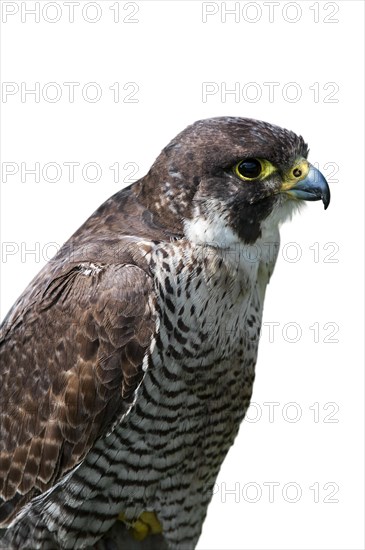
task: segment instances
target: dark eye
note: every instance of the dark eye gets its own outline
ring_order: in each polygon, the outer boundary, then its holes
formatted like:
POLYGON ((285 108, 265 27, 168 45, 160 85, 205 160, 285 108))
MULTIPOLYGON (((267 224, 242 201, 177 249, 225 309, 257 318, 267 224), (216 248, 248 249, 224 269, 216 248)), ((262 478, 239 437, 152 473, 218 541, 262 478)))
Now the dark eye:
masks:
POLYGON ((235 167, 235 173, 242 179, 255 179, 259 177, 262 171, 262 164, 258 159, 254 158, 250 158, 239 162, 235 167))

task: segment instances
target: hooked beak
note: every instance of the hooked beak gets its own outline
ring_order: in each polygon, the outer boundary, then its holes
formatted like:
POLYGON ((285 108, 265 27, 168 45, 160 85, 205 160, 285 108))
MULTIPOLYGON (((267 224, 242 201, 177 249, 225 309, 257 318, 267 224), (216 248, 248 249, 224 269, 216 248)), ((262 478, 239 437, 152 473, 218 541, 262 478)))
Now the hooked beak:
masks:
POLYGON ((330 190, 327 181, 319 170, 309 163, 306 163, 309 169, 304 178, 301 178, 296 181, 291 181, 289 185, 284 183, 282 189, 286 193, 294 198, 311 201, 322 200, 322 201, 326 210, 330 202, 330 190))

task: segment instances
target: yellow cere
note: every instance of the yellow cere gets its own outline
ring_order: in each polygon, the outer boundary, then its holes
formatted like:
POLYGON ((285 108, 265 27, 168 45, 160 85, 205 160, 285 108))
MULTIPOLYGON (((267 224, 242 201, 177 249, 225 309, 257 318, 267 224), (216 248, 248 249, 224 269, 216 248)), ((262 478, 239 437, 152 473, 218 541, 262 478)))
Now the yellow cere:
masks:
POLYGON ((280 191, 286 191, 291 189, 295 184, 304 179, 307 175, 309 171, 309 164, 306 159, 300 158, 294 164, 289 171, 285 173, 284 180, 280 191))

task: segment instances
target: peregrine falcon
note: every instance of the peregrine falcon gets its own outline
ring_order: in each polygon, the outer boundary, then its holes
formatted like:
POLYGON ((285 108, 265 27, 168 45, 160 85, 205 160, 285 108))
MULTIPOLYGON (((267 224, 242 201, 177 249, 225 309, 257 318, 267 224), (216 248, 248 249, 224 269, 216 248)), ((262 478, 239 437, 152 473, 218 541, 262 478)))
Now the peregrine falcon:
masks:
POLYGON ((0 547, 11 549, 65 549, 98 548, 108 531, 121 524, 128 535, 158 537, 169 550, 193 549, 197 543, 219 469, 236 436, 251 399, 265 291, 275 265, 279 239, 278 226, 303 204, 303 200, 330 202, 330 190, 324 176, 307 161, 308 148, 302 137, 269 123, 246 118, 220 117, 198 121, 185 129, 163 149, 146 176, 112 196, 92 214, 26 288, 3 321, 0 337, 0 401, 0 526, 4 529, 0 547))

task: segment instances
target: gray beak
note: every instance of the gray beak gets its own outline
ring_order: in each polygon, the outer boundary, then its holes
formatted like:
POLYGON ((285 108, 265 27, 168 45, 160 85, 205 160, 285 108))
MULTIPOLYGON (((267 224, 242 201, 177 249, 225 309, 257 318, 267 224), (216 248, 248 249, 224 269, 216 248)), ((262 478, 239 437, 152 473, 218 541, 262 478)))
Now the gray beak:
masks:
POLYGON ((288 190, 288 194, 292 195, 296 198, 304 200, 313 201, 322 200, 322 201, 326 210, 330 202, 330 190, 327 182, 321 172, 309 163, 309 171, 306 177, 298 182, 288 190))

